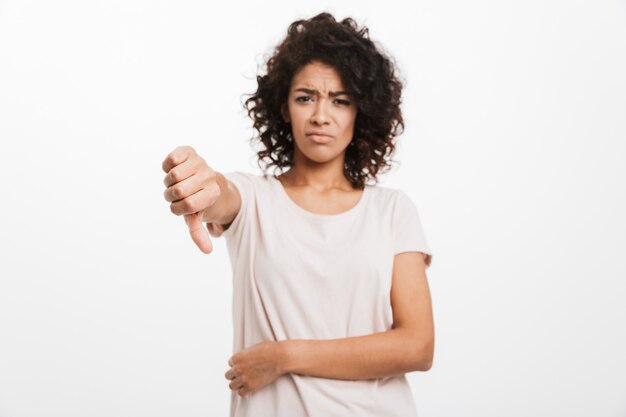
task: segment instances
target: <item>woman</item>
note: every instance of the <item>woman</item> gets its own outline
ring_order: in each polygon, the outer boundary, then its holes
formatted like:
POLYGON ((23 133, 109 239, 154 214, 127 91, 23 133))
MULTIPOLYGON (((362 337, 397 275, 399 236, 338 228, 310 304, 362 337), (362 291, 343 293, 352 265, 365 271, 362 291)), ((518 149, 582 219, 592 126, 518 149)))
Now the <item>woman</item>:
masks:
POLYGON ((433 360, 434 332, 430 295, 425 271, 433 257, 425 239, 417 208, 402 190, 366 184, 389 166, 388 157, 394 152, 394 139, 403 124, 400 108, 401 88, 390 59, 377 49, 365 28, 359 29, 350 17, 339 22, 324 12, 312 18, 291 23, 287 36, 267 62, 267 75, 257 77, 258 89, 245 103, 263 146, 257 159, 284 171, 279 175, 256 175, 238 171, 222 174, 212 171, 190 147, 178 148, 164 161, 166 196, 175 214, 184 214, 194 240, 207 254, 212 248, 199 220, 206 222, 212 237, 225 236, 233 270, 234 353, 225 376, 232 391, 230 416, 416 416, 416 407, 404 373, 429 370, 433 360))

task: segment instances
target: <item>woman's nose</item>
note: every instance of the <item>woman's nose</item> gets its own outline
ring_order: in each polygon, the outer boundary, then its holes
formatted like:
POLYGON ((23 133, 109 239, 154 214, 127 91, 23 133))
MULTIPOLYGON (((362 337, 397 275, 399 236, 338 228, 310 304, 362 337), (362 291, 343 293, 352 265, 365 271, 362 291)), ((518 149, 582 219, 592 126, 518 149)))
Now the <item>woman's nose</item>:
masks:
POLYGON ((322 124, 327 123, 329 118, 326 100, 320 99, 316 102, 314 113, 312 114, 311 121, 317 124, 322 124))

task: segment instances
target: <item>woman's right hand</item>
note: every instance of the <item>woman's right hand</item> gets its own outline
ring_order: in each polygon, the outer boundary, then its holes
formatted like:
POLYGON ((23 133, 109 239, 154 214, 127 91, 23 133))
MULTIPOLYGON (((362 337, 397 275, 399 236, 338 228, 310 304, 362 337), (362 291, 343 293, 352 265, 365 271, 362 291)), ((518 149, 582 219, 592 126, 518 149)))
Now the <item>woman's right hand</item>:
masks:
POLYGON ((206 161, 196 153, 195 149, 190 146, 179 146, 169 153, 162 164, 163 171, 167 173, 164 179, 164 183, 167 188, 164 193, 165 199, 169 202, 172 213, 179 215, 183 215, 193 241, 206 254, 212 252, 212 244, 210 240, 208 231, 202 224, 203 212, 217 201, 220 195, 220 188, 217 182, 217 176, 215 171, 207 165, 206 161))

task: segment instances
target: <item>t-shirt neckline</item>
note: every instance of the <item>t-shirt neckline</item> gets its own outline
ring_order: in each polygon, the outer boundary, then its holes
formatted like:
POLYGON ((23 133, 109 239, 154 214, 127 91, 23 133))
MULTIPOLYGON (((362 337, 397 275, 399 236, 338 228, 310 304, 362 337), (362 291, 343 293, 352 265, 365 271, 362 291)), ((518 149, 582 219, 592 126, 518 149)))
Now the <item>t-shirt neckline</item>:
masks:
POLYGON ((369 193, 369 186, 365 185, 361 196, 358 202, 354 206, 347 210, 340 213, 332 214, 323 214, 315 213, 305 209, 292 200, 281 182, 275 176, 270 174, 268 176, 275 184, 279 194, 281 195, 283 200, 296 211, 312 219, 320 219, 325 220, 341 219, 352 216, 356 213, 365 205, 365 201, 369 193))

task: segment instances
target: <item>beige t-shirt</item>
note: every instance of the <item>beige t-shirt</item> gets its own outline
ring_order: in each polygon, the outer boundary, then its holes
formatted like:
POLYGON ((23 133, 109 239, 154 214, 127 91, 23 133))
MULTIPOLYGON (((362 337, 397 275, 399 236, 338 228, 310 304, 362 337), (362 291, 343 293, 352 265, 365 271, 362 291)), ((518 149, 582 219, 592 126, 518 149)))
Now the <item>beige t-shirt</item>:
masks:
MULTIPOLYGON (((347 211, 332 215, 317 214, 300 207, 289 196, 280 181, 270 174, 259 175, 236 171, 223 174, 241 191, 242 207, 231 224, 221 235, 225 237, 233 271, 233 313, 234 337, 233 354, 263 341, 278 341, 290 339, 332 339, 366 335, 390 330, 393 322, 390 294, 394 255, 405 251, 418 251, 427 254, 427 265, 431 264, 432 254, 426 241, 416 206, 402 190, 367 184, 359 202, 347 211)), ((241 397, 233 390, 231 394, 231 417, 409 417, 417 415, 413 396, 405 374, 369 380, 343 380, 314 377, 289 373, 282 376, 272 383, 249 395, 241 397)))

